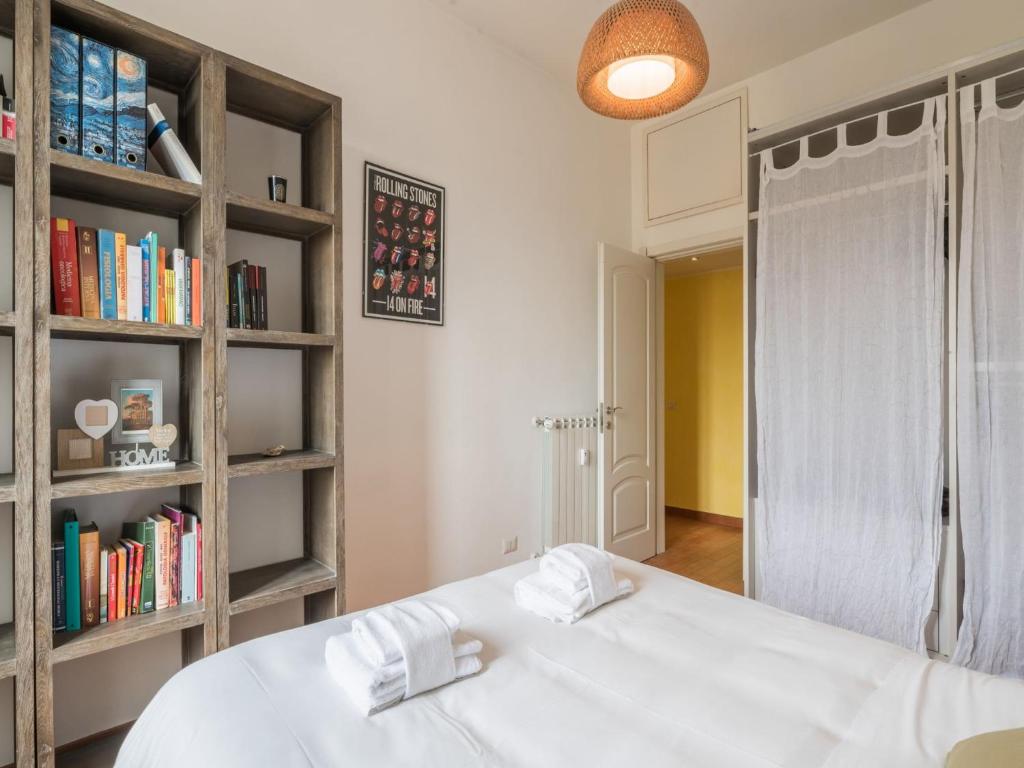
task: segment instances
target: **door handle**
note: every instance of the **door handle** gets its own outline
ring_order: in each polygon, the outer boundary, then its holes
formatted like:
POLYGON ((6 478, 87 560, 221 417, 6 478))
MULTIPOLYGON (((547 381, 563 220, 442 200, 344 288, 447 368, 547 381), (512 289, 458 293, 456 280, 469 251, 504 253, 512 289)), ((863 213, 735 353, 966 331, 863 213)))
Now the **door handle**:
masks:
POLYGON ((611 416, 612 415, 619 410, 621 410, 624 408, 621 406, 606 406, 605 410, 607 415, 611 416))

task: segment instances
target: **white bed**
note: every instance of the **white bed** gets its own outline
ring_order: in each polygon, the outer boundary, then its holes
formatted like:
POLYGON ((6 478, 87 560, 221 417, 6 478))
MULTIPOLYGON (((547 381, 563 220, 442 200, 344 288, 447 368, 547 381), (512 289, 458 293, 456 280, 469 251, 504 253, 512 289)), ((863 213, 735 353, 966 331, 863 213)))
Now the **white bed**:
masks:
POLYGON ((464 630, 484 641, 484 670, 477 676, 418 697, 369 718, 360 718, 327 673, 323 659, 325 639, 348 628, 349 616, 252 641, 193 664, 171 679, 144 710, 122 747, 116 766, 217 766, 320 766, 577 766, 850 767, 865 768, 940 766, 953 743, 979 732, 1024 726, 1024 683, 985 676, 924 658, 893 646, 784 613, 647 566, 619 559, 615 569, 635 581, 636 594, 597 611, 573 626, 553 625, 514 606, 511 585, 538 564, 527 562, 433 590, 430 598, 450 606, 462 617, 464 630))

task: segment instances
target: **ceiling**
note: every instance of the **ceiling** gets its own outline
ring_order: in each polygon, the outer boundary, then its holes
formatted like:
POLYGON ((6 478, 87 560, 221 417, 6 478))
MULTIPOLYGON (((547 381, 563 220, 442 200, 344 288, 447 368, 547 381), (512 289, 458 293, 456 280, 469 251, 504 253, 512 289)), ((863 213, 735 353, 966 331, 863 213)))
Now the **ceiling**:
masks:
MULTIPOLYGON (((707 92, 714 91, 840 39, 926 2, 927 0, 735 0, 683 0, 703 29, 711 59, 711 72, 707 92)), ((611 4, 611 0, 431 0, 471 26, 544 69, 574 90, 579 51, 595 19, 611 4)))

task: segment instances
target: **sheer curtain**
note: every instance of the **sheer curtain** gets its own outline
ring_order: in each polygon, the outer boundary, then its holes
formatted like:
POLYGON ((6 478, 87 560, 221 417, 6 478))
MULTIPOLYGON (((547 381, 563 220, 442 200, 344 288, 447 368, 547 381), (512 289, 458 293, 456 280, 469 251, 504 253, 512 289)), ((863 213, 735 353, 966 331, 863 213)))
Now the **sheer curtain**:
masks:
POLYGON ((994 80, 981 84, 981 111, 975 118, 975 85, 961 91, 961 113, 964 174, 963 215, 959 275, 957 431, 961 521, 966 572, 964 616, 954 662, 988 672, 1024 678, 1024 195, 1024 104, 1008 110, 996 106, 994 80))
POLYGON ((888 136, 886 114, 878 115, 878 137, 867 145, 848 146, 841 126, 837 150, 824 158, 811 158, 804 138, 799 161, 792 168, 774 169, 770 151, 762 154, 756 279, 755 376, 759 513, 754 517, 760 599, 777 607, 924 652, 924 626, 932 605, 937 570, 942 482, 942 398, 944 243, 944 98, 924 101, 922 125, 909 135, 888 136))

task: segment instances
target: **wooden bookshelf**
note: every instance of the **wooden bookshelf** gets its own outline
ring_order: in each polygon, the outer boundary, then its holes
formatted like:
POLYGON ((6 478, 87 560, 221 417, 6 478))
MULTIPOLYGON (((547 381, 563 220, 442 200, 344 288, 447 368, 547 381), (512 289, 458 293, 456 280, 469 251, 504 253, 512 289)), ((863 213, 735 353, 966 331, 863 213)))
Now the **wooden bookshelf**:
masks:
MULTIPOLYGON (((301 598, 306 622, 332 617, 344 611, 341 379, 342 375, 341 231, 341 101, 336 97, 227 55, 223 58, 226 110, 300 134, 302 151, 302 187, 297 204, 278 204, 223 188, 227 228, 301 242, 302 327, 299 331, 256 330, 227 328, 228 310, 223 301, 218 306, 217 380, 224 402, 218 414, 217 441, 218 527, 218 648, 229 646, 231 616, 301 598), (303 421, 303 446, 274 457, 229 454, 227 439, 227 414, 231 404, 227 399, 228 348, 301 349, 303 421), (232 484, 247 478, 287 472, 302 472, 304 552, 300 558, 233 572, 228 557, 231 532, 228 504, 232 484)), ((225 295, 227 286, 221 282, 217 295, 225 295)), ((227 261, 217 273, 223 281, 227 261)), ((231 136, 224 133, 225 151, 231 136)))
MULTIPOLYGON (((0 313, 0 334, 15 338, 15 464, 13 473, 0 476, 0 502, 15 503, 15 617, 0 629, 0 678, 15 677, 17 766, 70 766, 106 764, 125 735, 125 725, 58 748, 55 743, 53 666, 161 636, 180 634, 183 665, 229 646, 231 616, 302 598, 306 621, 334 616, 344 610, 342 430, 341 179, 341 103, 339 98, 227 55, 91 0, 15 0, 0 4, 0 27, 14 34, 19 118, 18 141, 0 140, 0 183, 15 183, 15 309, 0 313), (204 600, 73 632, 52 633, 50 546, 58 501, 162 488, 203 517, 204 600), (178 220, 177 244, 203 261, 203 326, 199 327, 52 316, 49 223, 55 197, 178 220), (179 447, 182 457, 173 468, 54 477, 52 463, 55 428, 67 426, 65 414, 54 414, 52 371, 54 340, 122 345, 151 344, 176 346, 179 364, 179 447), (149 83, 178 97, 177 132, 203 174, 202 184, 187 183, 152 170, 136 171, 53 150, 49 145, 49 55, 51 22, 143 56, 147 60, 149 83), (229 455, 226 439, 228 347, 300 350, 303 382, 303 446, 276 457, 229 455), (228 329, 225 302, 228 228, 302 243, 302 328, 293 332, 228 329), (299 471, 303 473, 303 556, 232 573, 228 562, 230 480, 299 471), (227 111, 301 134, 303 182, 296 204, 277 204, 226 188, 227 111)), ((103 542, 115 532, 101 530, 103 542)))

